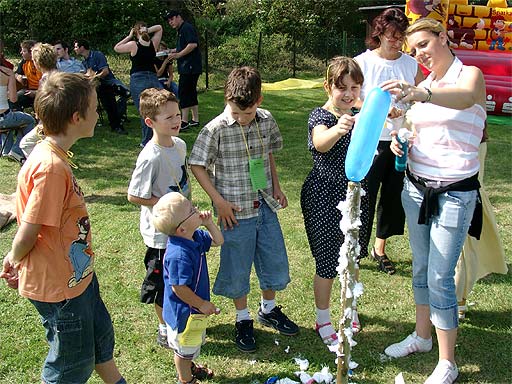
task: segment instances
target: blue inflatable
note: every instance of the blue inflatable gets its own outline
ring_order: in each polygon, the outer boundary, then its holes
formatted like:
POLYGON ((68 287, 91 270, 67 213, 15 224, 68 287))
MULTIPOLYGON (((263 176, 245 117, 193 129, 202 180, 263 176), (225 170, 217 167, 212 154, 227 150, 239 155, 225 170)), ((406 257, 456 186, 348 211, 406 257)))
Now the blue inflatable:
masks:
POLYGON ((371 167, 374 155, 379 141, 380 135, 390 108, 391 102, 391 94, 387 91, 383 91, 379 86, 371 90, 366 97, 354 127, 345 162, 345 172, 348 179, 355 182, 360 182, 366 175, 371 167))

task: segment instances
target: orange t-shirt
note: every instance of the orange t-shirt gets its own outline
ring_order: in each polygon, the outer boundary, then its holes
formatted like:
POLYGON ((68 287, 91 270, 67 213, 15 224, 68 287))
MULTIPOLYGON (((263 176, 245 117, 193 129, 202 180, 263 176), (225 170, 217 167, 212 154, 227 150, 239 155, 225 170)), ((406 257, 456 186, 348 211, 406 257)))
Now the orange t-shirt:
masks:
POLYGON ((34 246, 20 263, 19 284, 19 295, 35 300, 45 302, 58 302, 80 296, 91 282, 93 274, 94 254, 91 248, 91 237, 90 224, 82 192, 75 179, 67 162, 45 143, 41 142, 36 146, 19 173, 16 202, 18 224, 22 221, 33 224, 40 224, 41 228, 34 246))
POLYGON ((22 68, 24 73, 27 78, 27 88, 30 90, 37 90, 39 86, 39 81, 42 77, 42 73, 38 70, 37 70, 33 61, 34 60, 28 60, 23 63, 22 68))

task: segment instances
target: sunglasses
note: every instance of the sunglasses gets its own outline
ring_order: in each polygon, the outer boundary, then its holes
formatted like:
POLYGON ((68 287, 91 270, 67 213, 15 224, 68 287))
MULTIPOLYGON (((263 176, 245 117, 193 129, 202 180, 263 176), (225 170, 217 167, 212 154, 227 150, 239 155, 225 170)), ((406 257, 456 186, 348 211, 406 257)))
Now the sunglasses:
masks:
POLYGON ((179 227, 191 217, 195 214, 199 212, 197 207, 193 206, 191 210, 191 211, 187 217, 180 222, 178 224, 176 227, 177 228, 179 227))

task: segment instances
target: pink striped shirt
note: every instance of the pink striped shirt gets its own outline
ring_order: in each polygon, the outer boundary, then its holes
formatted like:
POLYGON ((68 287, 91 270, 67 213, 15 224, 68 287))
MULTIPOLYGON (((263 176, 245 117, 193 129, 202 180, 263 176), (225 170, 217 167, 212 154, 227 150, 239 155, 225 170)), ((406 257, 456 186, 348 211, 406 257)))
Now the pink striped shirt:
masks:
MULTIPOLYGON (((472 176, 478 172, 480 166, 478 158, 478 153, 486 118, 486 112, 478 103, 463 110, 458 110, 444 107, 429 103, 415 103, 408 113, 414 125, 417 135, 410 150, 408 163, 410 171, 414 174, 427 179, 442 181, 456 182, 472 176)), ((439 82, 437 87, 454 87, 461 73, 463 66, 462 62, 456 56, 454 61, 445 75, 439 82)), ((431 75, 418 85, 430 87, 433 79, 431 75)))

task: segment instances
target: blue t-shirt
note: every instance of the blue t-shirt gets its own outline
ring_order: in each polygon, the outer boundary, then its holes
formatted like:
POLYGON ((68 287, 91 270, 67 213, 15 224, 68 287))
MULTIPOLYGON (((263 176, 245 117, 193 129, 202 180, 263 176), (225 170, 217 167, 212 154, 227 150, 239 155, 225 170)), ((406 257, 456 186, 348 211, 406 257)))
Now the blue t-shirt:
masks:
MULTIPOLYGON (((105 56, 102 52, 90 50, 89 52, 89 56, 82 61, 82 63, 86 70, 90 68, 95 72, 99 72, 105 68, 109 67, 105 56)), ((110 84, 111 80, 115 78, 110 69, 107 76, 100 78, 100 82, 103 83, 110 84)))
POLYGON ((165 287, 164 292, 163 317, 166 323, 173 329, 178 329, 178 333, 182 333, 185 328, 188 318, 191 313, 199 313, 196 309, 192 308, 176 296, 172 289, 172 285, 186 285, 198 296, 205 300, 210 300, 210 288, 208 270, 206 257, 206 253, 210 248, 212 240, 208 232, 204 230, 197 229, 194 233, 193 237, 193 241, 180 237, 174 236, 169 236, 164 259, 164 283, 165 287))

